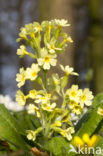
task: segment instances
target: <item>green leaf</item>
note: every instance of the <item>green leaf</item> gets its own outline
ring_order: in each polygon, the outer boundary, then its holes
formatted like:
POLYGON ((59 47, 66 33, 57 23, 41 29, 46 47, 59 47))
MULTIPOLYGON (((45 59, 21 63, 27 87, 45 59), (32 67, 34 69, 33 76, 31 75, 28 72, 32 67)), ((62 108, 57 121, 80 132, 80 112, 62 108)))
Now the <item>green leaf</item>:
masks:
POLYGON ((103 93, 100 93, 96 95, 93 101, 93 107, 98 107, 101 102, 103 103, 103 93))
MULTIPOLYGON (((100 137, 98 144, 95 146, 101 148, 102 151, 103 149, 103 137, 100 137)), ((100 153, 102 154, 97 154, 96 152, 95 156, 103 156, 103 152, 100 153)))
POLYGON ((70 148, 70 142, 66 141, 66 139, 62 137, 55 137, 50 140, 51 141, 46 142, 44 146, 45 150, 46 150, 52 153, 56 156, 64 156, 62 155, 67 156, 75 156, 76 154, 77 153, 73 153, 69 152, 70 148))
POLYGON ((27 114, 27 112, 23 111, 19 111, 21 112, 14 112, 13 114, 15 118, 19 121, 20 125, 22 125, 23 129, 24 127, 24 132, 27 130, 34 130, 41 126, 40 123, 38 119, 35 115, 27 114))
POLYGON ((18 123, 14 118, 5 107, 5 106, 1 104, 0 107, 0 137, 2 140, 6 140, 10 146, 11 148, 11 149, 15 150, 19 148, 23 149, 27 149, 27 146, 24 140, 21 136, 20 134, 23 134, 24 131, 23 130, 18 123))
POLYGON ((90 113, 87 120, 81 120, 81 123, 79 131, 78 130, 77 135, 81 136, 85 133, 89 133, 87 134, 92 135, 95 131, 99 125, 103 118, 102 116, 101 116, 97 113, 98 107, 99 107, 103 108, 103 94, 98 94, 94 99, 93 103, 93 107, 94 107, 92 111, 90 112, 89 111, 86 113, 90 113))

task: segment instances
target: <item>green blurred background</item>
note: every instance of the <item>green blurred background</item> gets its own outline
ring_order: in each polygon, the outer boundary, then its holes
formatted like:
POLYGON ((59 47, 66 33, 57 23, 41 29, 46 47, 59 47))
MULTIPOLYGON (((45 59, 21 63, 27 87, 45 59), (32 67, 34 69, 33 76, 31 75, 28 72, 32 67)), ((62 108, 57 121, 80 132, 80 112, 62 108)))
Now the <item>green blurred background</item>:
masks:
MULTIPOLYGON (((18 36, 19 30, 21 26, 23 26, 28 23, 36 21, 50 20, 56 18, 62 19, 61 18, 67 19, 72 26, 65 30, 73 37, 74 43, 69 45, 66 52, 64 56, 63 55, 59 56, 59 62, 64 65, 68 64, 74 67, 76 71, 80 74, 80 77, 75 79, 71 79, 69 84, 74 83, 78 83, 81 88, 90 87, 94 94, 98 93, 103 91, 103 82, 102 84, 103 78, 103 0, 0 0, 0 94, 8 94, 15 98, 15 93, 17 89, 15 78, 17 73, 20 66, 27 66, 31 64, 31 60, 27 57, 21 60, 16 55, 16 51, 19 46, 19 44, 15 42, 18 36)), ((58 67, 56 67, 55 71, 60 72, 58 67)), ((24 88, 24 92, 27 87, 24 88)))

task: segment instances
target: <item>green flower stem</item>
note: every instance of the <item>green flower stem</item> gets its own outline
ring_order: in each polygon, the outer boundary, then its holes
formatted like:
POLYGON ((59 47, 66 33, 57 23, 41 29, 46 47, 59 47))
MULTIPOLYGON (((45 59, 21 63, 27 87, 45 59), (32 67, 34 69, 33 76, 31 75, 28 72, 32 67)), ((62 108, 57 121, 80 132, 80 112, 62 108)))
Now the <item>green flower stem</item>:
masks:
POLYGON ((35 56, 37 55, 31 54, 33 53, 28 53, 28 57, 29 56, 34 59, 38 58, 35 56))

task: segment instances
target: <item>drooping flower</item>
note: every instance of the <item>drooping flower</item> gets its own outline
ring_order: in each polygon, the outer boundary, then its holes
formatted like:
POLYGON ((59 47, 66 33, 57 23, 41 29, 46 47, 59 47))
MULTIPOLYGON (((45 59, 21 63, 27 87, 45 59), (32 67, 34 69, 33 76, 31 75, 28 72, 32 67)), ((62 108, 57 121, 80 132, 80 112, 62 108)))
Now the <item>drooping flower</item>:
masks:
POLYGON ((97 113, 102 116, 103 116, 103 109, 99 107, 97 113))
POLYGON ((63 137, 68 138, 66 139, 70 141, 72 139, 72 135, 70 134, 73 134, 75 132, 73 127, 70 127, 65 130, 61 130, 60 133, 63 137))
POLYGON ((19 33, 19 37, 21 37, 16 40, 19 41, 22 39, 28 40, 27 35, 26 29, 23 27, 20 29, 22 31, 19 33))
POLYGON ((18 54, 21 58, 25 56, 26 55, 28 55, 28 52, 25 46, 23 45, 21 45, 19 49, 17 51, 17 56, 18 54))
POLYGON ((37 134, 41 132, 43 129, 43 127, 40 127, 34 131, 30 130, 27 131, 28 135, 27 136, 28 140, 32 140, 35 141, 36 139, 37 134))
POLYGON ((34 113, 36 114, 39 119, 40 115, 39 108, 33 104, 29 104, 28 111, 29 114, 34 113))
POLYGON ((40 70, 39 66, 38 65, 38 64, 33 63, 31 67, 32 68, 27 68, 26 73, 26 79, 30 79, 32 81, 36 79, 38 75, 38 73, 40 70))
POLYGON ((29 131, 27 136, 28 140, 32 140, 35 141, 36 139, 36 135, 34 131, 29 131))
POLYGON ((81 105, 82 105, 86 104, 84 105, 89 106, 92 104, 93 96, 92 92, 87 88, 85 88, 84 91, 81 92, 80 101, 81 105))
POLYGON ((22 106, 25 105, 26 101, 26 97, 21 90, 18 90, 16 96, 16 100, 18 103, 18 104, 22 106))
POLYGON ((20 69, 20 74, 19 72, 16 76, 16 81, 19 83, 17 85, 19 88, 25 84, 26 77, 26 73, 23 67, 21 68, 20 69))
POLYGON ((41 55, 43 56, 37 60, 40 67, 41 66, 42 66, 44 70, 49 70, 50 68, 50 66, 56 66, 56 61, 57 63, 56 57, 58 57, 54 54, 55 55, 48 54, 47 50, 46 49, 42 49, 41 55))
POLYGON ((65 67, 62 65, 60 65, 60 66, 63 72, 64 70, 65 74, 69 76, 70 75, 74 75, 78 76, 79 74, 75 72, 72 72, 75 70, 71 67, 68 66, 70 65, 65 66, 65 67))
POLYGON ((37 33, 41 31, 42 29, 41 25, 37 22, 33 22, 34 32, 37 33))

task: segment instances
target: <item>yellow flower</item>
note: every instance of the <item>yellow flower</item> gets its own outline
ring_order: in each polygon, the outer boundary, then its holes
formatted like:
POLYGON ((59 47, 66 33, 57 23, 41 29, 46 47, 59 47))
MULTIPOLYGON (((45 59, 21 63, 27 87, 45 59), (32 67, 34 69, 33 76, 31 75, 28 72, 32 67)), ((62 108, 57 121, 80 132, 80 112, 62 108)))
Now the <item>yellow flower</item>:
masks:
POLYGON ((35 141, 36 139, 36 135, 34 131, 29 131, 29 132, 27 136, 28 140, 32 140, 35 141))
POLYGON ((67 23, 69 22, 68 21, 64 19, 58 20, 60 19, 54 19, 56 20, 52 20, 54 21, 56 25, 63 27, 66 27, 71 25, 67 23))
POLYGON ((27 131, 28 135, 27 136, 28 140, 32 140, 35 141, 36 139, 36 135, 42 131, 43 129, 43 127, 40 127, 34 131, 30 130, 27 131))
POLYGON ((49 112, 54 111, 52 110, 56 107, 56 103, 51 103, 53 104, 43 104, 41 105, 42 109, 49 112))
POLYGON ((20 46, 20 49, 17 50, 17 56, 18 54, 21 58, 22 57, 26 55, 28 55, 28 53, 25 46, 23 45, 20 46))
POLYGON ((16 81, 19 83, 17 85, 19 88, 25 84, 26 76, 26 74, 24 68, 20 68, 20 74, 19 72, 16 76, 16 81))
POLYGON ((72 43, 73 41, 71 37, 70 36, 66 39, 67 41, 72 43))
POLYGON ((39 108, 37 107, 33 104, 29 104, 28 111, 29 115, 31 113, 35 113, 39 119, 40 117, 39 108))
POLYGON ((37 107, 33 104, 29 104, 28 111, 28 113, 35 113, 40 109, 37 107))
POLYGON ((103 116, 103 109, 99 107, 97 113, 102 116, 103 116))
POLYGON ((37 60, 39 65, 39 66, 43 66, 44 71, 45 70, 49 70, 50 68, 50 66, 56 66, 56 61, 57 63, 56 56, 57 55, 52 55, 48 54, 47 50, 43 49, 42 50, 41 55, 43 56, 37 60))
POLYGON ((40 95, 37 95, 36 98, 35 103, 42 103, 42 104, 46 103, 50 100, 51 96, 51 94, 45 94, 44 96, 40 95))
POLYGON ((88 106, 90 106, 92 104, 93 96, 91 91, 87 88, 85 88, 84 91, 81 92, 80 101, 82 107, 84 104, 88 106))
POLYGON ((41 25, 37 22, 33 22, 33 25, 35 33, 37 33, 41 31, 42 29, 41 25))
POLYGON ((86 148, 89 147, 95 147, 99 140, 99 137, 97 135, 93 135, 90 139, 90 135, 89 137, 88 133, 84 133, 81 139, 79 136, 75 136, 73 140, 74 144, 78 149, 79 145, 80 147, 84 147, 84 151, 85 149, 85 145, 87 145, 86 148))
POLYGON ((20 38, 23 39, 27 40, 28 38, 27 37, 27 33, 25 28, 23 26, 20 30, 22 31, 19 33, 20 38))
POLYGON ((78 89, 78 85, 72 85, 72 87, 66 91, 66 94, 69 95, 70 100, 73 101, 77 102, 77 104, 80 100, 81 90, 78 89))
POLYGON ((60 80, 58 76, 59 75, 54 75, 52 76, 54 84, 57 86, 60 84, 60 80))
POLYGON ((55 42, 51 41, 50 43, 46 43, 48 44, 46 45, 49 51, 49 53, 53 54, 57 51, 63 50, 60 48, 55 47, 55 42))
POLYGON ((66 139, 70 141, 72 139, 72 135, 70 134, 73 134, 75 132, 73 127, 70 127, 65 130, 61 130, 60 133, 63 137, 68 138, 66 139))
POLYGON ((18 90, 16 96, 16 100, 18 103, 18 104, 22 106, 23 105, 25 105, 26 101, 26 97, 21 90, 18 90))
POLYGON ((39 66, 38 65, 38 64, 33 63, 31 67, 32 68, 27 68, 26 73, 26 79, 30 79, 32 81, 36 79, 38 75, 38 73, 40 70, 39 66))
POLYGON ((57 127, 61 127, 62 124, 60 120, 56 120, 54 124, 51 126, 57 127))
POLYGON ((30 90, 29 93, 28 97, 32 99, 35 99, 38 94, 38 92, 34 89, 32 90, 30 90))
POLYGON ((64 65, 60 65, 61 69, 65 72, 65 74, 69 76, 70 75, 74 75, 78 76, 78 73, 74 72, 73 73, 74 69, 72 67, 68 67, 70 66, 68 65, 64 67, 62 66, 64 65))
POLYGON ((70 104, 70 108, 72 111, 74 113, 78 115, 80 115, 83 110, 84 109, 80 106, 82 105, 80 105, 76 102, 74 101, 70 101, 69 104, 70 104))

